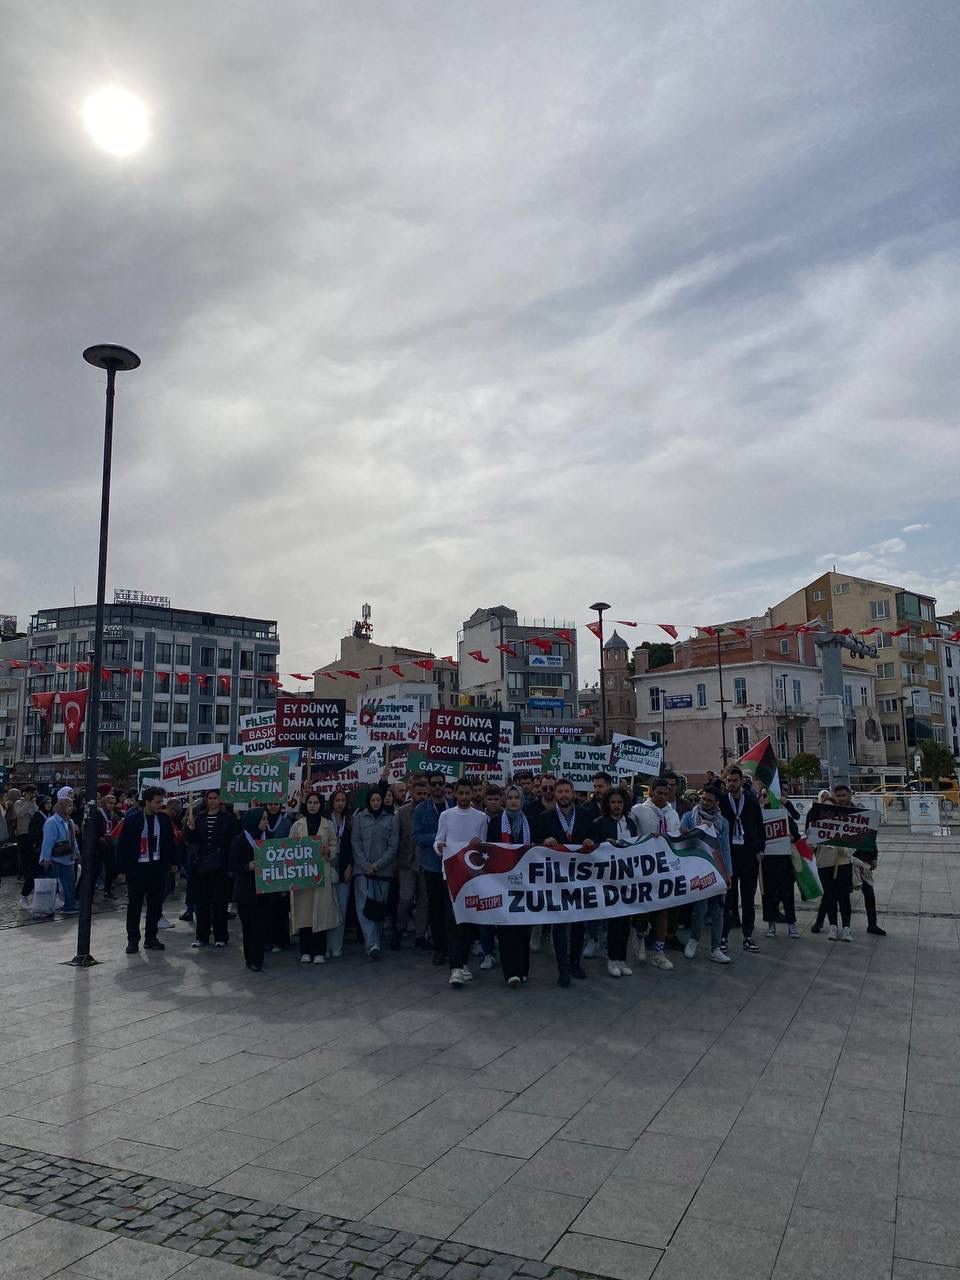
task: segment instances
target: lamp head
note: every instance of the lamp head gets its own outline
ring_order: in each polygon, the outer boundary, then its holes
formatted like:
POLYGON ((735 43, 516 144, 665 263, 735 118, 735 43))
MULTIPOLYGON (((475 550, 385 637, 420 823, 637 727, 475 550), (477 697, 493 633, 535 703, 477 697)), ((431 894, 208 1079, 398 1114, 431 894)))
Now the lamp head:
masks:
POLYGON ((593 611, 599 612, 608 611, 611 607, 608 603, 602 602, 597 602, 588 607, 593 611))
POLYGON ((83 353, 84 360, 92 365, 106 370, 127 371, 136 369, 141 363, 140 358, 132 351, 116 344, 97 344, 86 349, 83 353))

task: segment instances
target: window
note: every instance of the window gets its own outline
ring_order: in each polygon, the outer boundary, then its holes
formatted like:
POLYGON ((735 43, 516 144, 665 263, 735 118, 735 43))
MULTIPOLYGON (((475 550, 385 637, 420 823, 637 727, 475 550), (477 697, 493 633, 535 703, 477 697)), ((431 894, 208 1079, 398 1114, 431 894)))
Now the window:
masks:
POLYGON ((933 611, 933 606, 932 602, 922 601, 920 603, 920 615, 923 620, 928 621, 932 621, 934 616, 933 611))
POLYGON ((781 638, 779 643, 781 655, 789 655, 790 651, 790 638, 781 638))
POLYGON ((802 685, 800 679, 793 679, 793 699, 794 705, 798 706, 801 705, 802 699, 802 685))
POLYGON ((733 682, 734 694, 734 705, 743 707, 747 705, 747 692, 746 679, 742 677, 736 677, 733 682))
POLYGON ((184 732, 174 732, 172 735, 172 740, 171 745, 175 747, 187 745, 187 741, 188 735, 184 732))
POLYGON ((174 703, 173 718, 173 722, 177 724, 184 724, 189 722, 189 705, 187 702, 179 701, 174 703))
POLYGON ((209 744, 212 740, 212 734, 208 733, 197 733, 197 744, 209 744))
POLYGON ((812 594, 812 599, 817 602, 824 600, 826 593, 821 590, 815 590, 812 594))
POLYGON ((948 694, 951 698, 955 696, 955 688, 953 675, 948 678, 948 694))
POLYGON ((229 735, 221 733, 216 735, 216 740, 222 747, 226 748, 229 744, 229 735))
POLYGON ((844 705, 853 708, 853 698, 851 686, 844 684, 843 697, 844 705))
POLYGON ((893 679, 895 675, 895 664, 891 662, 877 663, 876 674, 878 679, 893 679))
POLYGON ((789 755, 789 745, 787 729, 781 726, 777 728, 777 755, 782 760, 786 760, 789 755))
POLYGON ((901 727, 899 723, 883 723, 882 728, 883 738, 885 742, 898 743, 901 741, 901 727))
POLYGON ((230 721, 230 710, 229 705, 216 705, 215 723, 218 725, 229 725, 230 721))
POLYGON ((707 698, 706 685, 703 683, 698 683, 696 687, 696 695, 697 699, 696 704, 698 708, 705 708, 707 705, 707 698))
POLYGON ((232 667, 232 649, 218 649, 218 668, 221 670, 230 670, 232 667))
POLYGON ((933 727, 933 736, 935 741, 939 743, 943 743, 945 739, 945 731, 944 726, 935 724, 933 727))
POLYGON ((153 709, 153 722, 156 724, 164 724, 168 723, 169 717, 169 702, 155 702, 153 709))
POLYGON ((892 647, 892 640, 890 634, 882 631, 872 637, 875 646, 879 649, 892 647))
POLYGON ((868 691, 868 686, 860 686, 860 706, 869 706, 868 691))
POLYGON ((133 655, 134 661, 141 662, 144 660, 144 643, 142 639, 134 640, 134 653, 133 655))
POLYGON ((132 680, 132 687, 133 691, 138 692, 142 691, 143 685, 143 678, 144 674, 142 670, 133 673, 132 680))
POLYGON ((175 660, 177 665, 189 667, 191 663, 191 644, 177 643, 175 649, 175 660))
MULTIPOLYGON (((239 716, 242 716, 252 714, 253 709, 252 705, 239 705, 238 712, 239 716)), ((525 708, 521 708, 519 709, 525 710, 525 708)))
POLYGON ((916 678, 916 674, 913 667, 906 663, 901 663, 900 666, 901 678, 907 682, 913 682, 916 678))
POLYGON ((925 676, 928 681, 939 681, 939 670, 938 666, 929 663, 924 665, 925 676))
POLYGON ((899 710, 896 698, 878 698, 878 708, 881 713, 894 714, 899 710))
POLYGON ((261 653, 257 655, 257 672, 276 672, 276 655, 271 653, 261 653))
POLYGON ((658 712, 661 710, 660 691, 659 687, 650 687, 648 691, 649 697, 649 709, 653 712, 658 712))
POLYGON ((931 713, 937 715, 942 715, 944 710, 943 695, 931 695, 931 713))
POLYGON ((141 700, 133 700, 131 704, 131 724, 139 724, 141 719, 141 700))
POLYGON ((104 645, 104 662, 126 662, 128 647, 126 641, 107 641, 104 645))
POLYGON ((870 601, 870 615, 872 621, 888 620, 891 617, 890 604, 888 600, 870 601))
POLYGON ((165 731, 158 731, 153 733, 153 748, 154 752, 158 752, 168 746, 168 733, 165 731))
POLYGON ((507 671, 507 690, 522 690, 525 686, 525 673, 517 671, 507 671))
POLYGON ((945 663, 948 668, 953 668, 953 662, 952 649, 950 645, 945 645, 944 648, 945 663))
POLYGON ((201 703, 198 707, 198 723, 208 725, 212 723, 212 704, 206 703, 201 703))
POLYGON ((214 647, 204 646, 200 648, 200 656, 199 661, 201 667, 213 667, 215 655, 214 647))
POLYGON ((240 684, 239 697, 245 699, 249 699, 253 697, 253 679, 241 679, 240 684))
POLYGON ((736 738, 736 749, 739 755, 746 753, 749 749, 749 729, 745 726, 736 726, 735 734, 736 738))
POLYGON ((651 740, 657 743, 661 743, 661 735, 660 731, 651 731, 651 740))
POLYGON ((165 642, 157 642, 156 647, 155 659, 158 663, 170 665, 172 656, 172 644, 165 642))
POLYGON ((805 744, 804 731, 802 727, 798 727, 795 732, 796 751, 798 755, 805 751, 805 744))
POLYGON ((239 655, 240 659, 239 665, 241 670, 253 670, 253 652, 249 650, 241 650, 239 655))
POLYGON ((256 685, 257 690, 256 694, 257 700, 264 700, 274 698, 274 691, 271 682, 264 680, 257 680, 256 685))
POLYGON ((834 595, 840 595, 849 593, 850 589, 850 582, 840 583, 834 585, 833 590, 834 595))

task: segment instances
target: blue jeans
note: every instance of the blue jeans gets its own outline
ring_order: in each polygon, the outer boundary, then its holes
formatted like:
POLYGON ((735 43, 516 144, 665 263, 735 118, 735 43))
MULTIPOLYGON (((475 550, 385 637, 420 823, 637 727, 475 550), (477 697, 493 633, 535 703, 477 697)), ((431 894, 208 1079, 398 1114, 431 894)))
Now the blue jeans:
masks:
POLYGON ((356 909, 367 952, 382 948, 383 922, 370 920, 364 914, 364 905, 369 897, 381 902, 386 903, 389 892, 389 884, 387 880, 354 873, 353 881, 356 909))
POLYGON ((693 905, 690 937, 694 942, 699 942, 702 927, 705 920, 709 921, 711 933, 711 949, 716 951, 720 946, 723 933, 723 927, 725 895, 721 893, 710 898, 698 901, 693 905))
POLYGON ((50 877, 58 879, 64 898, 63 912, 71 913, 77 910, 76 875, 73 863, 67 864, 53 861, 50 865, 50 877))
POLYGON ((327 931, 328 954, 341 951, 343 946, 346 918, 352 882, 340 880, 334 886, 334 891, 341 918, 340 926, 327 931))

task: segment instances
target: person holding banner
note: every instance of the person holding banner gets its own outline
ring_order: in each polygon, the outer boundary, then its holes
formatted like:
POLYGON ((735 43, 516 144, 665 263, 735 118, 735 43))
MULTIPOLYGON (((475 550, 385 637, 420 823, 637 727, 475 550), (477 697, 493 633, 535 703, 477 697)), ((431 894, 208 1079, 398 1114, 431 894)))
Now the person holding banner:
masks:
POLYGON ((300 947, 300 963, 325 964, 327 945, 327 931, 335 929, 341 923, 334 890, 336 837, 331 823, 322 816, 322 798, 314 791, 306 796, 301 815, 290 829, 290 837, 297 840, 309 838, 320 842, 320 855, 325 859, 328 873, 322 885, 290 891, 290 929, 297 933, 300 947))
POLYGON ((196 922, 196 936, 191 948, 200 949, 208 946, 212 927, 215 949, 224 949, 228 941, 228 909, 232 882, 228 869, 231 845, 237 830, 236 820, 223 806, 219 789, 212 788, 205 791, 204 808, 197 817, 192 807, 188 808, 184 835, 187 843, 192 846, 194 872, 191 880, 196 922))
MULTIPOLYGON (((636 822, 627 811, 630 805, 630 797, 624 789, 617 787, 607 789, 601 793, 599 801, 601 813, 593 822, 593 836, 598 844, 610 841, 625 841, 635 839, 638 834, 636 822)), ((609 918, 606 923, 607 941, 607 972, 612 977, 632 976, 633 970, 627 965, 627 951, 632 917, 626 915, 609 918)))
POLYGON ((350 899, 353 864, 351 837, 351 818, 349 810, 349 794, 342 788, 338 788, 331 796, 329 802, 329 821, 335 837, 334 861, 336 872, 334 892, 340 919, 340 923, 327 932, 328 958, 337 959, 342 955, 343 941, 350 899))
MULTIPOLYGON (((535 842, 556 850, 566 845, 575 846, 588 853, 594 848, 591 819, 585 810, 576 806, 573 785, 566 777, 556 781, 554 807, 542 813, 535 823, 535 842)), ((581 980, 587 978, 581 962, 586 926, 580 922, 567 925, 557 924, 552 925, 551 935, 558 969, 558 985, 565 988, 570 986, 572 977, 581 980)))
MULTIPOLYGON (((676 811, 670 802, 672 788, 668 779, 660 777, 651 781, 647 798, 632 808, 631 815, 636 824, 639 836, 654 835, 679 837, 680 833, 679 819, 676 811)), ((662 910, 648 913, 646 917, 654 938, 654 951, 651 961, 652 966, 663 971, 673 970, 673 964, 665 954, 669 911, 662 910)), ((645 946, 643 937, 637 932, 637 957, 641 962, 645 961, 645 946)))
MULTIPOLYGON (((528 845, 532 843, 530 824, 523 811, 524 793, 518 786, 512 784, 507 786, 503 794, 504 806, 503 811, 489 818, 486 842, 517 845, 528 845)), ((506 984, 512 989, 517 989, 528 980, 530 965, 530 928, 526 926, 500 926, 498 932, 501 967, 506 984)))
MULTIPOLYGON (((680 820, 681 834, 700 828, 715 836, 719 844, 725 872, 725 886, 729 889, 732 876, 732 863, 729 826, 719 807, 723 792, 718 783, 704 785, 698 802, 680 820)), ((724 932, 725 892, 721 891, 714 896, 697 902, 693 905, 689 939, 684 949, 685 958, 693 959, 696 954, 704 922, 709 921, 711 936, 710 961, 722 964, 731 963, 730 958, 722 946, 724 932)))
MULTIPOLYGON (((290 940, 289 913, 289 893, 270 893, 261 909, 265 944, 275 953, 286 950, 290 940)), ((261 819, 267 824, 263 828, 263 839, 280 839, 289 836, 292 825, 280 800, 266 802, 262 810, 257 810, 259 827, 261 819)), ((235 898, 239 913, 240 901, 235 898)))
POLYGON ((720 946, 725 947, 732 917, 736 910, 739 895, 743 950, 754 954, 760 950, 753 939, 755 916, 755 901, 760 869, 760 863, 765 846, 765 831, 763 813, 755 797, 745 789, 743 770, 737 765, 729 765, 723 774, 727 790, 721 801, 721 810, 730 827, 732 859, 732 884, 727 894, 723 941, 720 946))
POLYGON ((388 911, 388 899, 391 881, 395 875, 398 843, 398 821, 384 804, 384 798, 379 790, 372 788, 367 796, 365 809, 358 812, 353 822, 352 841, 354 864, 353 882, 357 913, 368 957, 376 962, 381 959, 383 927, 388 911))
POLYGON ((281 838, 275 833, 270 833, 267 811, 253 808, 243 815, 241 832, 235 837, 231 849, 229 869, 233 877, 233 895, 241 925, 244 960, 247 968, 254 972, 263 972, 266 933, 268 928, 273 897, 286 898, 286 894, 256 894, 255 852, 266 838, 281 838))
MULTIPOLYGON (((455 784, 456 806, 439 814, 436 838, 434 844, 435 853, 442 861, 447 853, 456 854, 469 845, 473 847, 487 838, 488 820, 484 813, 473 806, 473 784, 469 779, 461 778, 455 784)), ((460 926, 456 920, 450 895, 444 877, 445 911, 445 936, 450 970, 449 985, 459 989, 474 976, 467 966, 470 926, 460 926)))
MULTIPOLYGON (((849 849, 843 845, 823 842, 816 845, 816 859, 823 891, 821 907, 830 923, 827 940, 853 942, 853 937, 851 925, 852 913, 853 858, 849 849), (838 931, 838 911, 840 924, 838 931)), ((828 802, 839 808, 848 809, 853 808, 850 788, 847 784, 839 782, 834 786, 832 797, 828 802)))

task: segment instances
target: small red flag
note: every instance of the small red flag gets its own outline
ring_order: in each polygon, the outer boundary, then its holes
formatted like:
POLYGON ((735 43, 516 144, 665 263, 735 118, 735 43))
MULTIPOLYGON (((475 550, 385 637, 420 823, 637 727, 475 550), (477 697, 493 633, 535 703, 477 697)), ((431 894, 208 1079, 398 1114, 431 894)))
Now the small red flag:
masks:
POLYGON ((76 750, 79 745, 80 735, 85 716, 88 695, 89 691, 85 689, 66 693, 61 693, 60 700, 66 736, 72 750, 76 750))
POLYGON ((555 630, 554 634, 561 638, 563 640, 568 643, 574 643, 574 633, 569 629, 561 628, 555 630))
POLYGON ((33 693, 31 696, 31 702, 34 709, 46 720, 48 719, 56 693, 52 692, 45 693, 33 693))
MULTIPOLYGON (((622 620, 616 620, 616 625, 619 625, 632 627, 636 627, 639 625, 636 621, 622 620)), ((663 625, 662 623, 657 625, 663 625)))
POLYGON ((510 643, 503 643, 496 646, 497 649, 507 655, 515 658, 519 656, 515 648, 510 643))
POLYGON ((219 681, 221 688, 221 692, 226 695, 230 693, 231 685, 231 676, 226 674, 221 674, 219 677, 219 681))
POLYGON ((338 669, 337 674, 341 676, 357 679, 361 678, 359 671, 344 669, 338 669))
POLYGON ((598 640, 602 638, 602 632, 600 624, 596 622, 589 622, 584 625, 598 638, 598 640))
POLYGON ((537 648, 543 653, 548 654, 552 652, 552 642, 548 639, 541 637, 532 637, 527 639, 527 644, 532 645, 537 648))
POLYGON ((474 651, 468 651, 468 655, 476 660, 476 661, 484 664, 489 663, 490 659, 484 656, 481 650, 474 651))
POLYGON ((306 674, 300 673, 289 673, 291 678, 303 681, 311 680, 312 676, 306 674))
POLYGON ((404 673, 401 664, 390 664, 387 669, 389 670, 397 675, 397 676, 402 678, 404 673))
POLYGON ((658 626, 668 634, 672 639, 677 640, 678 636, 678 630, 673 624, 658 624, 658 626))
POLYGON ((413 665, 426 671, 432 671, 434 668, 434 661, 431 659, 421 659, 417 660, 414 660, 413 665))

